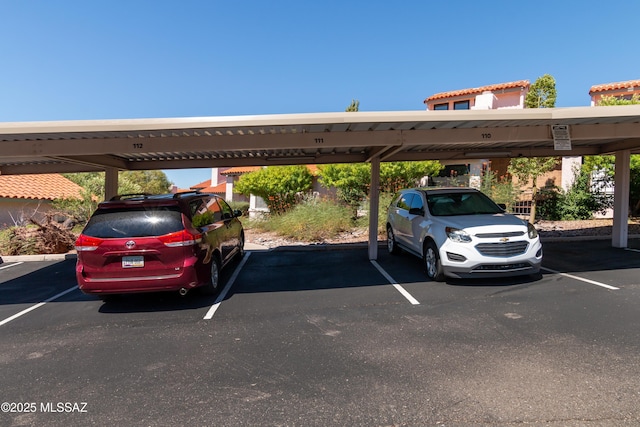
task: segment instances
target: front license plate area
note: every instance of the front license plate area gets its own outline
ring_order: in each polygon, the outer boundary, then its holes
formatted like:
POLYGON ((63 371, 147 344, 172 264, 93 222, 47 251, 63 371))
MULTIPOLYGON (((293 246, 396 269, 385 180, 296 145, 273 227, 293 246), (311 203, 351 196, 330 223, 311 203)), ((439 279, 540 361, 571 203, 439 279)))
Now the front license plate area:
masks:
POLYGON ((139 268, 144 267, 144 257, 142 256, 124 256, 122 259, 122 268, 139 268))

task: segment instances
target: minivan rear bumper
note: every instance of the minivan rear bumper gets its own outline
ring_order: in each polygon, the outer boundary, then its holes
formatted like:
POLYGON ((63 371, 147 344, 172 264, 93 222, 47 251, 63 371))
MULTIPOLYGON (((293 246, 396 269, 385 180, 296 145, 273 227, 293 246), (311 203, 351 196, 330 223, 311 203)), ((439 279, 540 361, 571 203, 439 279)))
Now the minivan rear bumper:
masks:
POLYGON ((85 273, 84 268, 79 258, 76 267, 76 277, 79 289, 86 294, 97 295, 136 293, 166 291, 178 291, 183 288, 188 290, 198 286, 200 282, 194 265, 184 267, 178 272, 173 272, 166 274, 160 274, 145 276, 117 277, 91 277, 85 273))

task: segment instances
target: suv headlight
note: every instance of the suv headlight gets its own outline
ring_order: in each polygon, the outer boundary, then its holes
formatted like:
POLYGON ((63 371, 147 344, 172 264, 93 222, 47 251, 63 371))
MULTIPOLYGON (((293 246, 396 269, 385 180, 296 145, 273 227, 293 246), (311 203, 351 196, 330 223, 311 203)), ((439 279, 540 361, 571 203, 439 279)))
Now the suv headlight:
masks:
POLYGON ((527 222, 528 237, 531 239, 535 239, 538 235, 538 233, 534 226, 531 223, 527 222))
POLYGON ((451 227, 446 227, 445 230, 448 238, 455 242, 460 243, 468 243, 472 241, 471 237, 466 231, 459 229, 451 227))

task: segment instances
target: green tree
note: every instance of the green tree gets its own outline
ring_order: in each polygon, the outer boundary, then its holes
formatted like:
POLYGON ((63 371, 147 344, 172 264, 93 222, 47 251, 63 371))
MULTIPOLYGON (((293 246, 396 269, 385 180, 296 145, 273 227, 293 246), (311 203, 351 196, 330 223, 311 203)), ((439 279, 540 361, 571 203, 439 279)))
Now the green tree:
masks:
POLYGON ((570 188, 561 194, 561 199, 559 204, 560 216, 561 220, 573 220, 592 219, 594 212, 605 212, 607 208, 611 207, 611 202, 605 193, 596 187, 592 187, 592 177, 591 170, 583 165, 582 167, 577 167, 574 171, 574 179, 570 188))
POLYGON ((422 178, 426 176, 432 176, 437 175, 444 166, 438 161, 417 161, 413 162, 386 162, 381 164, 380 171, 380 189, 384 192, 394 193, 401 189, 411 187, 417 186, 422 178))
MULTIPOLYGON (((524 184, 531 182, 532 200, 531 211, 529 219, 529 223, 534 223, 536 216, 537 197, 538 193, 537 179, 545 173, 554 169, 558 162, 558 158, 552 157, 541 157, 539 158, 515 158, 511 159, 508 170, 511 175, 518 177, 519 181, 524 184)), ((557 94, 555 86, 555 80, 550 74, 544 74, 535 81, 531 86, 525 98, 525 108, 553 108, 555 105, 557 94)))
MULTIPOLYGON (((83 223, 87 221, 89 217, 97 207, 97 204, 104 199, 105 176, 104 172, 90 172, 88 173, 74 173, 62 174, 68 179, 82 187, 81 199, 62 199, 54 200, 52 204, 55 208, 64 212, 72 217, 78 222, 83 223)), ((118 194, 142 193, 157 194, 167 193, 171 184, 168 180, 163 171, 126 171, 118 174, 118 194)))
MULTIPOLYGON (((615 172, 615 156, 585 156, 583 166, 591 173, 597 173, 601 175, 601 181, 604 183, 613 181, 615 172)), ((640 211, 640 155, 631 155, 630 162, 630 192, 629 197, 630 205, 629 207, 632 215, 637 215, 640 211)), ((603 96, 598 102, 597 106, 611 106, 640 104, 640 95, 635 94, 629 99, 612 96, 603 96)))
POLYGON ((613 96, 603 96, 599 101, 597 105, 600 106, 610 106, 625 105, 629 105, 640 104, 640 94, 635 94, 629 99, 621 98, 613 96))
MULTIPOLYGON (((335 187, 337 198, 352 208, 354 219, 361 204, 369 195, 371 179, 371 165, 363 163, 355 164, 332 164, 320 166, 321 176, 321 184, 328 188, 335 187)), ((414 162, 385 162, 380 165, 380 188, 382 192, 395 192, 402 188, 412 187, 417 185, 422 177, 436 174, 444 167, 437 161, 418 161, 414 162)))
POLYGON ((307 167, 302 165, 296 166, 271 166, 241 176, 235 186, 235 191, 241 194, 248 195, 253 194, 259 196, 266 202, 269 209, 272 214, 280 214, 285 212, 296 204, 296 195, 309 191, 312 186, 312 177, 311 173, 307 167))
POLYGON ((512 158, 508 167, 508 172, 513 176, 517 177, 521 185, 526 185, 531 181, 532 201, 529 222, 533 224, 536 218, 536 211, 538 190, 537 179, 545 173, 554 169, 558 162, 558 158, 552 157, 538 157, 536 158, 512 158))
POLYGON ((357 100, 352 100, 351 104, 344 110, 347 112, 355 112, 359 111, 359 101, 357 100))
POLYGON ((335 164, 323 165, 319 167, 321 177, 320 181, 323 186, 327 188, 336 187, 336 197, 351 208, 353 218, 357 218, 357 211, 362 201, 368 196, 371 179, 371 165, 368 163, 353 163, 351 164, 335 164))
POLYGON ((130 186, 134 188, 139 188, 139 191, 150 194, 163 194, 169 192, 170 187, 172 184, 168 179, 163 171, 159 170, 146 170, 144 171, 124 171, 119 174, 119 187, 126 187, 130 186))
POLYGON ((525 108, 554 108, 556 103, 557 93, 555 84, 555 80, 550 74, 545 74, 538 78, 530 87, 525 99, 525 108))

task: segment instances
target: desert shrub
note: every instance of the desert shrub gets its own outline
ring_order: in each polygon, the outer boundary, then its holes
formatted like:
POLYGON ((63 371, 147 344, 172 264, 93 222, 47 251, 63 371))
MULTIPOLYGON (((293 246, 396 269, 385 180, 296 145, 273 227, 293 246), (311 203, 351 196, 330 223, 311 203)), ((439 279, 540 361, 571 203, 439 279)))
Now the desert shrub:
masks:
POLYGON ((512 211, 514 204, 518 201, 521 190, 515 185, 513 183, 510 177, 506 176, 498 177, 496 173, 491 170, 487 170, 482 177, 480 190, 498 204, 504 204, 509 212, 512 211))
MULTIPOLYGON (((394 193, 386 192, 381 192, 379 195, 378 225, 378 235, 386 235, 386 224, 387 218, 388 208, 394 196, 394 193)), ((369 225, 369 205, 368 201, 364 207, 366 211, 365 215, 359 218, 357 222, 358 226, 365 228, 369 225)))
POLYGON ((348 207, 339 204, 331 200, 308 196, 288 211, 279 215, 272 215, 268 219, 250 221, 249 227, 254 227, 261 230, 274 232, 282 236, 302 241, 320 241, 336 237, 341 232, 350 230, 353 224, 350 218, 350 211, 348 207))

